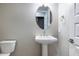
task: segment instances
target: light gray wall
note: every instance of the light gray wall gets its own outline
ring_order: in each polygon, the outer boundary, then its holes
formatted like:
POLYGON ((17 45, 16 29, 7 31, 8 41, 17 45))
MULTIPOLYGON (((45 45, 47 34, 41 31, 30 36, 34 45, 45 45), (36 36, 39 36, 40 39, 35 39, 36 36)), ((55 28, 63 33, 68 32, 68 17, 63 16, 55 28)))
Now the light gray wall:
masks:
POLYGON ((70 22, 69 24, 70 17, 69 19, 70 13, 69 15, 70 7, 72 4, 71 3, 67 4, 69 3, 61 3, 59 4, 58 17, 58 37, 59 41, 58 46, 59 47, 58 50, 59 48, 58 54, 61 56, 68 56, 69 54, 69 41, 68 43, 69 37, 69 28, 70 22), (64 20, 62 17, 60 16, 64 16, 64 20))
MULTIPOLYGON (((0 4, 0 40, 15 39, 17 40, 17 43, 16 48, 14 54, 18 56, 24 56, 22 55, 26 56, 30 56, 33 55, 31 56, 37 55, 41 55, 41 45, 40 45, 34 41, 35 34, 36 35, 41 35, 43 34, 43 30, 40 29, 37 25, 35 21, 35 18, 34 18, 36 10, 40 5, 41 4, 29 4, 25 3, 27 4, 0 4)), ((57 33, 58 25, 58 21, 57 16, 58 18, 57 14, 58 16, 58 9, 57 9, 58 7, 57 6, 59 5, 55 4, 50 4, 50 8, 52 12, 53 16, 53 22, 47 31, 47 36, 48 34, 53 35, 56 37, 57 37, 58 31, 57 33)), ((50 45, 49 46, 49 55, 57 55, 57 49, 56 51, 57 47, 57 42, 56 44, 50 45)))
POLYGON ((1 37, 0 40, 9 39, 16 39, 17 41, 16 50, 15 51, 15 55, 20 55, 18 56, 23 55, 40 55, 40 45, 36 44, 34 40, 33 29, 34 31, 34 23, 36 22, 33 21, 34 13, 35 13, 34 6, 33 4, 0 4, 0 12, 2 20, 1 18, 0 21, 1 26, 0 24, 1 32, 0 30, 1 34, 0 32, 1 37))

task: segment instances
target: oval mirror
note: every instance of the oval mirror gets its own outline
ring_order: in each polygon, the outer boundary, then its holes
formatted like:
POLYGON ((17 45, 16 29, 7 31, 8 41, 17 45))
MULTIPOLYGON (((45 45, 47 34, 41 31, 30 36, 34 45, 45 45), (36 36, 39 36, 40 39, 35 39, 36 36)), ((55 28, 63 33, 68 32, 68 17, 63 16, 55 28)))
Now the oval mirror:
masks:
POLYGON ((52 14, 49 7, 42 6, 38 8, 36 13, 36 17, 35 15, 37 25, 42 29, 47 29, 52 22, 52 14))

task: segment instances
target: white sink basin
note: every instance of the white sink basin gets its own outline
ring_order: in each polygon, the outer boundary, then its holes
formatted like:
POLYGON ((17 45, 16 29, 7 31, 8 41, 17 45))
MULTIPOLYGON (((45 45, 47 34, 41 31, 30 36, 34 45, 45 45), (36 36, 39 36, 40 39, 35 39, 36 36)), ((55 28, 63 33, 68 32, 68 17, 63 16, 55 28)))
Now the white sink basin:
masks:
POLYGON ((57 41, 57 39, 55 37, 51 36, 36 36, 35 39, 35 41, 41 44, 51 44, 57 41))

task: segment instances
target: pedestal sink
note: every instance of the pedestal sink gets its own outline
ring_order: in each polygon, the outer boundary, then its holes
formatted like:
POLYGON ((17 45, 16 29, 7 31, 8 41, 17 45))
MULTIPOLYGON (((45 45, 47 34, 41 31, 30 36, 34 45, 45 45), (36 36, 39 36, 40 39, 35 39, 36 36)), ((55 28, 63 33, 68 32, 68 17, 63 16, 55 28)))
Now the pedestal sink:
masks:
POLYGON ((58 41, 57 40, 55 37, 51 36, 35 36, 35 41, 40 44, 42 44, 42 56, 48 56, 48 44, 52 44, 58 41))

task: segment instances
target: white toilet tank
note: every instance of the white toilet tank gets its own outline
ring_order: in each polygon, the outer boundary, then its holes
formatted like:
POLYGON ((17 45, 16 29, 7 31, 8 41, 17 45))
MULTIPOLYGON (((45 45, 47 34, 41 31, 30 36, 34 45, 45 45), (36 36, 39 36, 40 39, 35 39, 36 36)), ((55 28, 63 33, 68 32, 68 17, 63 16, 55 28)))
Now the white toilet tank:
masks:
POLYGON ((12 53, 15 49, 16 40, 12 40, 14 41, 0 41, 0 43, 1 53, 12 53))

